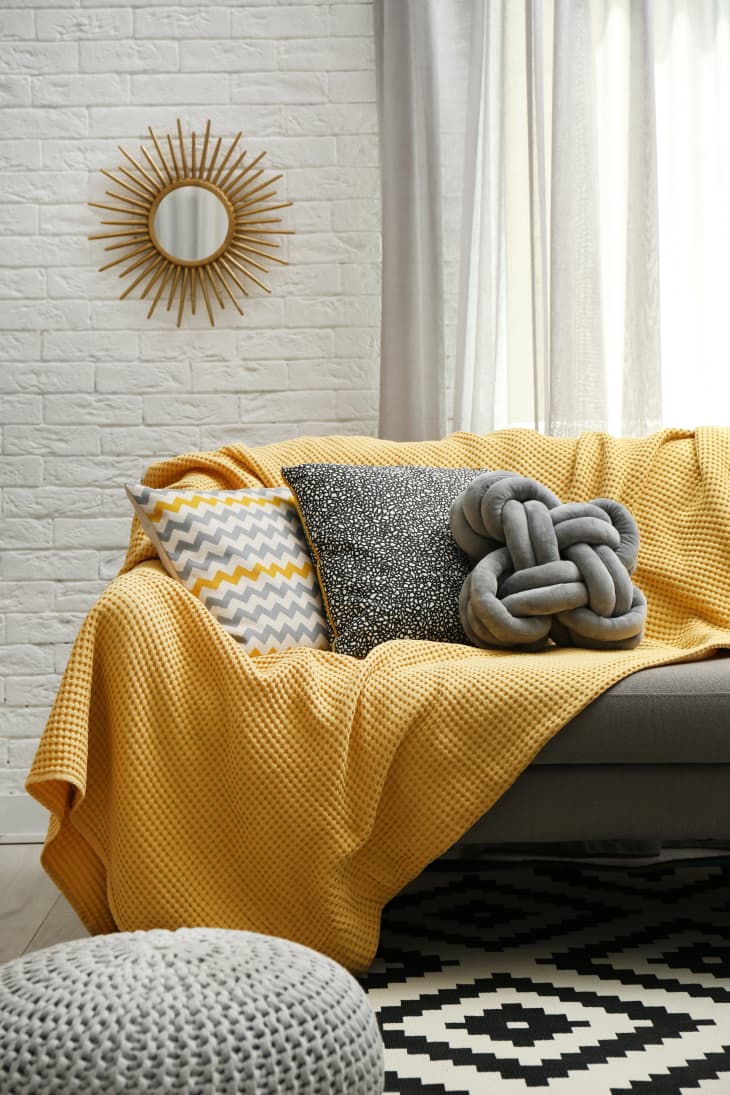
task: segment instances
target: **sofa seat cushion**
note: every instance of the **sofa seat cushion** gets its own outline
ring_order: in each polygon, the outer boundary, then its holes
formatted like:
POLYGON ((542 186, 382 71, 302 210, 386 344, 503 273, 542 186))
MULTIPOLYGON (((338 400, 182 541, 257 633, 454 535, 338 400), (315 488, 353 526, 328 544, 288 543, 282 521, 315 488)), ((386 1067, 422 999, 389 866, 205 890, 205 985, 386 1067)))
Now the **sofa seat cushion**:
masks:
POLYGON ((684 764, 730 763, 730 656, 721 653, 712 659, 644 669, 624 679, 597 698, 570 722, 542 749, 533 762, 538 765, 633 764, 684 764))

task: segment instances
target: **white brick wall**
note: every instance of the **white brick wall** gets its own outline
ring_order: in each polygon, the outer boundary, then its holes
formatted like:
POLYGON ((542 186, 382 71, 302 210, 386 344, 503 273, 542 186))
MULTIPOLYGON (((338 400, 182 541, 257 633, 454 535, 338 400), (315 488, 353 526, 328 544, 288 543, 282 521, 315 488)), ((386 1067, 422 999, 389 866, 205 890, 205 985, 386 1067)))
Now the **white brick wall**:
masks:
POLYGON ((19 794, 82 616, 120 566, 131 517, 121 484, 139 477, 146 464, 174 453, 242 440, 254 444, 306 432, 374 432, 376 419, 380 256, 379 187, 371 4, 243 0, 160 2, 156 0, 1 0, 0 22, 0 230, 4 237, 0 278, 0 418, 2 449, 0 472, 0 797, 19 794), (104 199, 105 182, 98 170, 118 168, 118 143, 135 154, 151 123, 159 135, 173 130, 178 115, 186 132, 202 130, 210 117, 214 134, 229 137, 242 128, 251 153, 267 150, 266 167, 285 172, 278 190, 296 203, 285 215, 297 234, 283 244, 291 265, 271 271, 272 295, 251 297, 243 319, 217 311, 215 331, 201 315, 178 331, 162 308, 151 322, 140 300, 116 300, 121 288, 112 271, 98 273, 103 245, 86 241, 99 222, 85 202, 104 199))

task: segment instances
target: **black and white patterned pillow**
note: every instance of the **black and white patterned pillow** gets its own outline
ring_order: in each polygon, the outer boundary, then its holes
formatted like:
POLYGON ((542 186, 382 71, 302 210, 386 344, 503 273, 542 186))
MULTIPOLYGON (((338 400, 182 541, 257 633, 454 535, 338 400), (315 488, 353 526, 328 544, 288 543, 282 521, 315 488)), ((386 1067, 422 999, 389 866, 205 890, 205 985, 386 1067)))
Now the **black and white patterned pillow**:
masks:
POLYGON ((332 464, 307 464, 282 469, 282 475, 294 494, 317 569, 328 614, 334 651, 363 657, 378 643, 401 637, 468 644, 459 619, 459 595, 470 561, 452 538, 449 527, 449 503, 480 472, 476 470, 405 466, 356 466, 332 464))

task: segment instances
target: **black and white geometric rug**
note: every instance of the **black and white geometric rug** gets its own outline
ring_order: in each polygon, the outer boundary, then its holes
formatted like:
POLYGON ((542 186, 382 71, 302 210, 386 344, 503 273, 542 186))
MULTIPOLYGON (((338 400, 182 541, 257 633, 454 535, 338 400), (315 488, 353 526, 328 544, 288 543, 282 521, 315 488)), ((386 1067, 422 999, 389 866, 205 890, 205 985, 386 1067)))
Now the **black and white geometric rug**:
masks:
POLYGON ((705 858, 637 866, 574 863, 556 860, 518 862, 476 859, 439 859, 386 908, 378 957, 362 981, 380 1021, 386 1050, 386 1092, 407 1095, 511 1095, 544 1090, 563 1095, 678 1095, 688 1092, 730 1093, 730 858, 705 858))

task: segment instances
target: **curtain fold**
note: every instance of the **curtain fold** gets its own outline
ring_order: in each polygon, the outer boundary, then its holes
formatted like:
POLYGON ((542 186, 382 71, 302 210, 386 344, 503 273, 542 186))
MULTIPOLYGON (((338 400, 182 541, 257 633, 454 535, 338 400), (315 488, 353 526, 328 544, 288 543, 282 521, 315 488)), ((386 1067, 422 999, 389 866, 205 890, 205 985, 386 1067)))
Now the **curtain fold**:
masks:
POLYGON ((662 422, 662 399, 659 294, 659 217, 657 174, 657 138, 653 32, 651 0, 635 0, 630 9, 630 60, 629 97, 632 107, 629 116, 628 151, 628 198, 626 224, 626 304, 621 419, 624 432, 633 435, 658 429, 662 422))
POLYGON ((525 47, 526 114, 528 159, 528 210, 530 230, 530 251, 528 265, 530 291, 528 295, 532 358, 532 366, 527 384, 531 396, 532 424, 538 431, 545 420, 545 394, 547 386, 550 337, 549 320, 548 232, 549 226, 547 167, 548 128, 546 131, 545 72, 543 63, 544 37, 543 0, 526 0, 525 47))
POLYGON ((441 143, 437 44, 434 40, 431 4, 412 0, 375 0, 374 7, 381 151, 383 252, 382 261, 382 321, 379 436, 393 440, 418 440, 442 436, 446 431, 444 354, 443 259, 441 215, 441 143))
POLYGON ((549 150, 551 169, 549 304, 550 308, 547 419, 547 433, 566 437, 581 429, 604 430, 607 424, 606 372, 603 350, 603 324, 596 80, 591 23, 591 5, 582 0, 555 0, 555 15, 552 66, 552 141, 549 150))
POLYGON ((498 408, 507 402, 504 390, 506 345, 506 254, 504 194, 504 122, 500 104, 504 101, 505 81, 505 18, 500 6, 481 0, 475 0, 472 7, 471 46, 464 141, 464 160, 456 357, 457 365, 454 378, 454 415, 459 422, 479 422, 479 432, 490 432, 500 416, 498 408))

